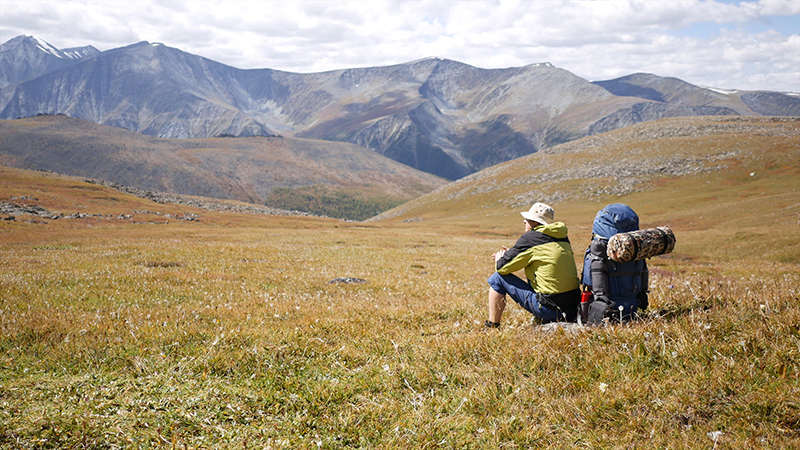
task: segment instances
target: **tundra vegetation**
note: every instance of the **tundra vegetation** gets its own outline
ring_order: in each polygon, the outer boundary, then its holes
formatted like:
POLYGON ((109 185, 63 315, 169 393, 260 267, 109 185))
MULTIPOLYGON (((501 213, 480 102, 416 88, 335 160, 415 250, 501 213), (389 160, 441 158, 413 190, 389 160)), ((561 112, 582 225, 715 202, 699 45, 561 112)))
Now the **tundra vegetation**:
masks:
MULTIPOLYGON (((390 448, 800 448, 800 201, 800 125, 795 121, 761 121, 762 125, 691 136, 671 132, 645 143, 611 134, 602 137, 610 164, 631 160, 658 143, 658 155, 672 167, 690 152, 695 169, 653 170, 630 174, 637 181, 617 193, 600 189, 614 180, 586 179, 559 166, 558 153, 543 153, 518 162, 532 182, 514 188, 504 166, 447 186, 369 222, 344 222, 333 219, 217 212, 183 205, 161 204, 76 179, 15 169, 0 168, 0 200, 5 205, 37 204, 41 213, 0 214, 0 242, 0 445, 4 448, 390 448), (636 322, 599 328, 547 328, 532 324, 529 314, 510 303, 499 330, 483 330, 491 253, 522 233, 517 204, 534 195, 553 201, 557 219, 567 222, 579 265, 596 211, 611 202, 627 202, 641 215, 643 227, 670 225, 678 241, 674 253, 651 259, 651 306, 636 322), (338 277, 358 277, 366 283, 328 283, 338 277), (54 212, 86 212, 54 219, 47 216, 54 212)), ((570 158, 588 164, 596 141, 581 140, 570 158)), ((681 128, 685 122, 666 122, 664 130, 681 128)))
POLYGON ((313 215, 352 220, 363 220, 368 219, 403 203, 403 200, 377 194, 367 195, 360 195, 352 186, 348 190, 318 185, 299 188, 290 188, 286 187, 274 188, 266 198, 265 203, 268 207, 291 211, 303 211, 313 215))

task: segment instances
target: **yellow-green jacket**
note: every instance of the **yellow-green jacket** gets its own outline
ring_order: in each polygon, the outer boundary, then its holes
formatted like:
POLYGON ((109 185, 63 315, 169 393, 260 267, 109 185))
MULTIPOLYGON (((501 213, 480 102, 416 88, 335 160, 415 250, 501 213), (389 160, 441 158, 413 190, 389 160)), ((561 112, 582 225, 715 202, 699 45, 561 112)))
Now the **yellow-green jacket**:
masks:
POLYGON ((522 235, 511 249, 505 252, 504 256, 497 260, 496 267, 498 273, 505 275, 515 272, 524 268, 529 283, 535 292, 543 294, 558 294, 579 289, 579 282, 572 249, 567 235, 568 231, 564 223, 560 222, 555 222, 548 225, 540 225, 522 235))

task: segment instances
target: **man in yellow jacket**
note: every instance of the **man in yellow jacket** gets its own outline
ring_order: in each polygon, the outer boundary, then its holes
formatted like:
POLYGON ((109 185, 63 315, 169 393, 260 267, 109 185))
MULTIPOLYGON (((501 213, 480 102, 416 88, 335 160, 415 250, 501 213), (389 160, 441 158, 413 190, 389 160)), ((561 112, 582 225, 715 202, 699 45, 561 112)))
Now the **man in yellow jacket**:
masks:
POLYGON ((496 272, 487 280, 490 286, 488 302, 489 318, 484 325, 488 327, 499 327, 501 316, 506 304, 505 298, 507 294, 521 306, 545 323, 557 321, 575 321, 580 301, 580 294, 579 282, 572 249, 567 235, 568 231, 564 223, 554 221, 554 210, 544 203, 535 203, 529 210, 520 213, 525 220, 525 232, 510 250, 505 247, 491 256, 496 265, 496 272), (522 269, 526 272, 527 282, 512 273, 522 269))

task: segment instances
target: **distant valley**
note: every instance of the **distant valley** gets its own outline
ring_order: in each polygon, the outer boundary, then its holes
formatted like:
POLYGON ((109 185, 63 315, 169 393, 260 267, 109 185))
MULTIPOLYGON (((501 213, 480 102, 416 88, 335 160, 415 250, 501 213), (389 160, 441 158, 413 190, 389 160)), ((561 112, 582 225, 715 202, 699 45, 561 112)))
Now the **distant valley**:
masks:
MULTIPOLYGON (((268 69, 242 70, 159 44, 144 42, 102 52, 89 48, 58 50, 37 37, 21 36, 0 45, 0 119, 17 119, 44 114, 59 114, 162 138, 196 139, 221 136, 302 138, 354 144, 403 164, 453 181, 488 167, 572 140, 658 119, 686 116, 800 116, 800 97, 778 92, 719 91, 694 86, 677 79, 639 73, 615 80, 591 82, 546 63, 506 69, 482 69, 440 58, 428 58, 399 65, 304 74, 268 69)), ((264 198, 266 186, 228 187, 222 190, 239 190, 255 200, 264 198)), ((221 188, 209 185, 197 190, 209 193, 221 188)))
POLYGON ((26 119, 0 121, 0 165, 28 169, 46 170, 64 174, 108 181, 143 190, 233 200, 334 217, 361 220, 447 184, 445 180, 409 167, 353 144, 293 138, 270 137, 185 139, 164 139, 64 116, 45 115, 26 119))

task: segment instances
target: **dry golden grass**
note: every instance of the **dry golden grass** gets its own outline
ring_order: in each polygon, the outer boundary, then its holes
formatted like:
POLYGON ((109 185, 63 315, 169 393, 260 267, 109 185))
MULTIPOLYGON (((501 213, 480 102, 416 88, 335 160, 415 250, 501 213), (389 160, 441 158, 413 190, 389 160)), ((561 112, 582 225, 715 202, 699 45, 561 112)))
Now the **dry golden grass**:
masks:
POLYGON ((127 214, 135 210, 200 214, 199 221, 149 225, 109 219, 58 220, 42 223, 0 221, 0 445, 4 448, 644 448, 796 448, 800 446, 800 303, 797 295, 800 278, 796 152, 765 176, 748 176, 753 167, 653 180, 655 188, 626 195, 557 204, 557 217, 569 224, 576 254, 588 244, 591 221, 599 207, 616 200, 634 205, 645 226, 671 224, 679 240, 674 254, 651 259, 651 308, 634 324, 573 332, 532 326, 529 314, 510 304, 500 330, 483 330, 490 253, 522 233, 514 207, 501 204, 438 203, 442 207, 413 215, 424 220, 354 223, 308 218, 214 213, 151 203, 77 181, 6 169, 0 175, 0 198, 33 196, 50 209, 64 211, 77 204, 94 213, 127 214), (366 279, 364 284, 327 284, 330 279, 347 276, 366 279))
MULTIPOLYGON (((692 262, 669 259, 654 265, 653 311, 637 324, 571 334, 531 328, 528 314, 511 306, 500 331, 484 332, 486 257, 495 240, 410 229, 370 228, 326 222, 306 229, 268 226, 233 227, 196 224, 122 226, 102 233, 78 229, 28 231, 29 241, 2 245, 2 438, 8 448, 89 447, 288 448, 515 447, 614 447, 709 448, 708 432, 723 431, 723 438, 744 448, 775 448, 798 443, 798 305, 788 288, 800 282, 795 265, 772 265, 746 277, 696 274, 692 262), (332 285, 326 282, 339 275, 368 279, 368 284, 332 285)), ((738 272, 739 262, 720 265, 738 272)))

